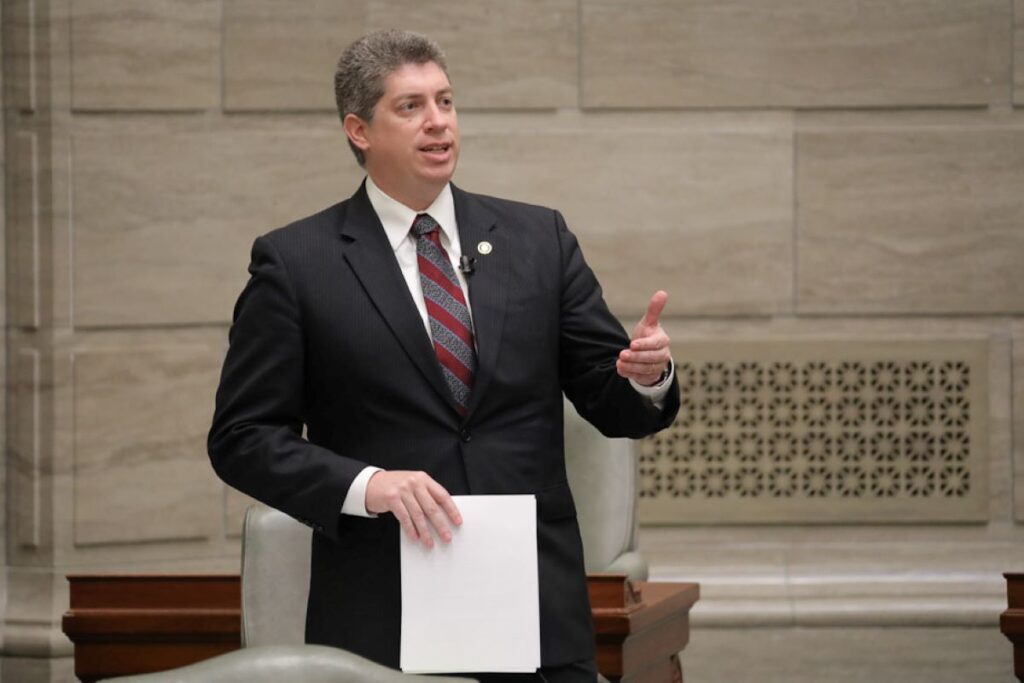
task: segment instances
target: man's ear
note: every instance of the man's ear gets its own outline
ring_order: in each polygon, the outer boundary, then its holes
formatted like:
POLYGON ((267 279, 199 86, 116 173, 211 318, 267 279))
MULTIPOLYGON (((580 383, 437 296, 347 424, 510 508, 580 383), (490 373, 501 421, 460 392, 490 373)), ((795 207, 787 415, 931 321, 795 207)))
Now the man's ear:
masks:
POLYGON ((367 123, 355 114, 349 113, 343 118, 343 128, 349 140, 359 149, 364 152, 368 150, 370 145, 366 135, 367 123))

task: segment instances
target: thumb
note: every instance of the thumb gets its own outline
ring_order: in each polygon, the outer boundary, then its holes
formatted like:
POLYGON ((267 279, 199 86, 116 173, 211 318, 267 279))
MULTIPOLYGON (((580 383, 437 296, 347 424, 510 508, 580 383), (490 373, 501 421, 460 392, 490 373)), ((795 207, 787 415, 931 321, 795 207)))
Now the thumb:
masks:
POLYGON ((660 316, 667 302, 668 296, 665 291, 661 290, 655 292, 650 301, 643 317, 640 322, 641 325, 648 327, 654 327, 658 325, 660 316))

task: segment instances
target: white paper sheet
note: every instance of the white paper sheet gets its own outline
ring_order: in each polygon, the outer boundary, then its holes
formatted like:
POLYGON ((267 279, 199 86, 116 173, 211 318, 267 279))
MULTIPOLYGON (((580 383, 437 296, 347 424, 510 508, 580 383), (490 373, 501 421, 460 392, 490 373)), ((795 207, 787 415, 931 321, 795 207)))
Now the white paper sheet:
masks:
POLYGON ((534 672, 540 665, 539 604, 535 496, 529 495, 453 496, 463 518, 463 526, 454 529, 452 543, 445 545, 435 536, 435 547, 428 551, 402 534, 401 556, 402 611, 400 664, 402 671, 420 673, 455 672, 534 672))

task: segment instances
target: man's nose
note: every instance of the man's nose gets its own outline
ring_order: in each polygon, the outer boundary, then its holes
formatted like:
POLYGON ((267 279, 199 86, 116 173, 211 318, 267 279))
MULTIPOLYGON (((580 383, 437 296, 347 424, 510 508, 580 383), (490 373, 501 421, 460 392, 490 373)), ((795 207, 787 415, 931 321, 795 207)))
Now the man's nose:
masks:
POLYGON ((436 102, 430 102, 426 108, 426 115, 424 124, 426 129, 431 131, 440 130, 444 130, 449 125, 449 114, 440 108, 436 102))

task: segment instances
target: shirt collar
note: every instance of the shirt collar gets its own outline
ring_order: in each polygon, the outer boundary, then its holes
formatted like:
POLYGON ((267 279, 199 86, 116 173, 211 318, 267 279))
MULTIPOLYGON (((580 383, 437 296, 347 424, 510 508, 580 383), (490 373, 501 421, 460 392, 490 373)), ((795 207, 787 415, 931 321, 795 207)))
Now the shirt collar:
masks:
POLYGON ((454 243, 457 236, 454 203, 450 183, 446 184, 430 206, 425 211, 419 212, 413 210, 384 193, 368 175, 366 181, 366 191, 371 204, 381 222, 392 249, 397 250, 401 244, 408 236, 415 217, 420 213, 428 213, 438 224, 449 245, 454 243))

